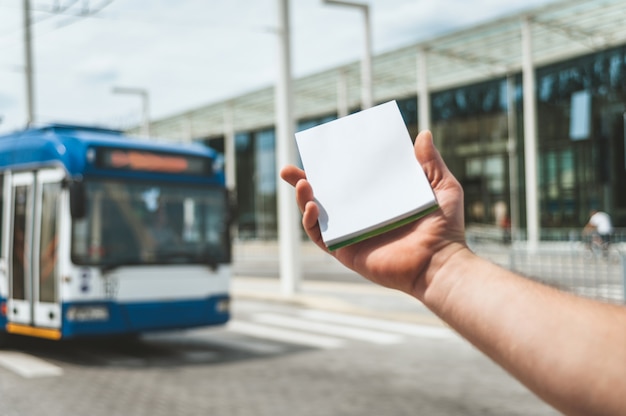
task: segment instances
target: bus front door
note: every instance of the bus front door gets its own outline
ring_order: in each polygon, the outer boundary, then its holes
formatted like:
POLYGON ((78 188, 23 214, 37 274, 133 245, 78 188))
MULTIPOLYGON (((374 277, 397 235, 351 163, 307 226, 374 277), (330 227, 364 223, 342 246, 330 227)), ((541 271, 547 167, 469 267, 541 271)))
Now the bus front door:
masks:
POLYGON ((64 176, 63 171, 48 170, 35 173, 21 173, 12 175, 12 195, 11 204, 12 242, 9 255, 11 260, 9 270, 10 289, 7 310, 10 332, 53 338, 60 337, 61 311, 59 295, 59 239, 61 228, 62 188, 61 181, 64 176))

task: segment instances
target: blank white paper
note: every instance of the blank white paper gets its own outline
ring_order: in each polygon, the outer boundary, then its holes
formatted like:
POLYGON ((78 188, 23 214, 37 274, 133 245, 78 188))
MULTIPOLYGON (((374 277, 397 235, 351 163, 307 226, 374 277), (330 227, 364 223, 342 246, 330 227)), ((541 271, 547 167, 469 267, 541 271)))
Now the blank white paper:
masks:
POLYGON ((391 101, 351 115, 296 133, 296 141, 307 177, 321 211, 319 222, 324 242, 328 247, 369 234, 375 234, 377 230, 436 206, 436 200, 427 178, 415 157, 412 142, 396 102, 391 101))

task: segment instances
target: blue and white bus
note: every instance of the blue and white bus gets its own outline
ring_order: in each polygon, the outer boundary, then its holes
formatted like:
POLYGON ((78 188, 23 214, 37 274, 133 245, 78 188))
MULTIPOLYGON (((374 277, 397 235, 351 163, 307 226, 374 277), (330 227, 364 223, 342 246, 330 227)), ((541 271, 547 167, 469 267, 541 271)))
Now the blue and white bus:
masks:
POLYGON ((50 125, 29 129, 0 137, 0 228, 0 337, 17 334, 58 340, 85 336, 132 335, 150 331, 178 329, 224 324, 230 318, 229 303, 231 241, 229 232, 231 213, 220 156, 206 146, 158 143, 129 137, 117 131, 68 125, 50 125))

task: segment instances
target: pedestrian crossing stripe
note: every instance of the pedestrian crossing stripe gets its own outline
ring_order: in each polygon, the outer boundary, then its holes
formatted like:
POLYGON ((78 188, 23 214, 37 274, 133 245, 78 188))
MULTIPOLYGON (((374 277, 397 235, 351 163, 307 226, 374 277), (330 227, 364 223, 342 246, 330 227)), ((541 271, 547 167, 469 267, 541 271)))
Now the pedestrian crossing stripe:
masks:
POLYGON ((332 323, 321 322, 311 319, 295 318, 277 314, 261 313, 254 315, 252 319, 256 322, 266 324, 298 330, 305 330, 317 333, 368 342, 383 345, 396 344, 402 341, 402 337, 398 335, 383 332, 360 328, 351 327, 346 325, 339 325, 332 323))
MULTIPOLYGON (((299 345, 322 349, 335 349, 347 346, 349 341, 358 341, 381 345, 399 344, 411 337, 438 339, 461 339, 458 335, 447 327, 422 325, 311 309, 297 311, 294 315, 264 312, 250 314, 246 320, 232 319, 226 326, 227 332, 211 332, 209 344, 215 344, 238 350, 243 350, 259 354, 275 354, 284 352, 288 347, 284 344, 299 345), (242 340, 238 335, 250 337, 242 340)), ((0 351, 0 366, 25 378, 60 376, 64 373, 61 368, 36 357, 16 351, 0 351)), ((133 360, 141 360, 136 357, 109 356, 107 361, 126 364, 133 360)), ((208 335, 200 330, 197 336, 208 335)), ((202 354, 198 359, 203 360, 207 358, 202 354)))
POLYGON ((340 339, 321 335, 313 334, 280 328, 274 328, 266 325, 262 325, 241 321, 233 320, 228 325, 229 330, 255 337, 294 344, 304 345, 324 349, 332 349, 342 347, 345 343, 340 339))
POLYGON ((1 366, 25 378, 35 378, 42 377, 59 376, 63 374, 63 370, 59 367, 31 355, 15 351, 0 351, 0 366, 1 366))
POLYGON ((382 331, 396 333, 403 335, 420 337, 425 338, 455 338, 459 337, 450 328, 443 326, 423 325, 358 316, 337 313, 318 310, 303 310, 300 314, 303 318, 336 323, 353 326, 365 327, 382 331))
POLYGON ((233 332, 251 336, 257 339, 264 339, 300 345, 305 345, 316 348, 338 348, 344 346, 348 340, 356 340, 381 345, 397 344, 404 341, 409 337, 414 337, 434 339, 461 339, 458 335, 449 328, 442 326, 432 326, 393 321, 317 310, 301 310, 294 316, 288 316, 278 313, 255 313, 251 315, 248 321, 233 321, 228 325, 228 329, 233 332))

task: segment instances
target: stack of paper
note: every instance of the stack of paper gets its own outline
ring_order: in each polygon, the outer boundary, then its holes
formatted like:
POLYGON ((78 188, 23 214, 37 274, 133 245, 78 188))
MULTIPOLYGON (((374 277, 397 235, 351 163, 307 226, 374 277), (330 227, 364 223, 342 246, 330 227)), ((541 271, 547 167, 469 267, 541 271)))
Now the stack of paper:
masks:
POLYGON ((415 157, 412 142, 396 102, 392 101, 295 134, 303 166, 320 209, 319 223, 323 239, 329 249, 333 250, 365 239, 416 220, 437 208, 437 202, 429 182, 415 157))

